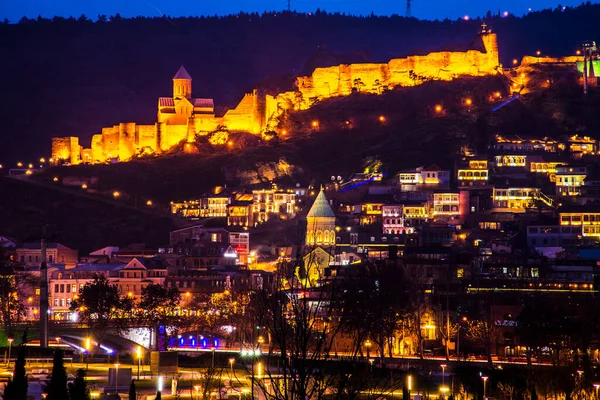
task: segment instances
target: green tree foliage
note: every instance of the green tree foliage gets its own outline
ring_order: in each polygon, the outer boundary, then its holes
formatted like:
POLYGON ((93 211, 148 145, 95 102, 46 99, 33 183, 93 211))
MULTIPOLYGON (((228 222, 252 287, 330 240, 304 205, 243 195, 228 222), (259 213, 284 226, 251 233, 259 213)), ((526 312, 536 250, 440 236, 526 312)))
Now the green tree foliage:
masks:
POLYGON ((79 293, 79 298, 73 300, 70 308, 72 312, 77 312, 81 322, 85 323, 91 328, 106 328, 109 326, 116 328, 120 326, 120 322, 124 320, 120 318, 126 316, 131 312, 132 306, 131 300, 126 297, 121 297, 118 289, 116 285, 112 285, 104 275, 97 274, 91 282, 86 283, 79 293))
POLYGON ((64 400, 69 398, 69 393, 67 387, 67 376, 66 369, 64 365, 63 352, 62 350, 56 350, 54 354, 52 373, 51 377, 45 388, 47 395, 46 400, 64 400))
POLYGON ((86 373, 84 369, 80 368, 77 371, 74 381, 68 384, 70 400, 90 400, 90 391, 88 387, 85 379, 86 373))
POLYGON ((28 380, 25 369, 25 349, 24 344, 26 341, 26 331, 23 335, 23 341, 17 352, 17 360, 16 360, 13 378, 9 380, 4 389, 3 398, 5 400, 27 400, 28 380))
POLYGON ((181 318, 175 314, 181 302, 181 295, 178 289, 174 287, 170 288, 159 284, 151 284, 143 288, 141 299, 139 306, 140 312, 139 317, 142 323, 145 323, 158 329, 159 326, 164 326, 167 331, 171 328, 179 328, 183 322, 181 318))

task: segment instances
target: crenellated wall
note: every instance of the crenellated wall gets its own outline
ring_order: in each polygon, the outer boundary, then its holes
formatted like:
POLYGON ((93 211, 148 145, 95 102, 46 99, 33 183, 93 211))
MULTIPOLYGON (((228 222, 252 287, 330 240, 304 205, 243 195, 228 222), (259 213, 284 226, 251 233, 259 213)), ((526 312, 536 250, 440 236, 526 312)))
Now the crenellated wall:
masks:
POLYGON ((257 135, 267 131, 277 129, 277 118, 284 109, 307 109, 318 99, 347 95, 355 91, 381 93, 386 89, 398 86, 416 86, 427 80, 451 80, 460 76, 482 76, 500 72, 497 37, 486 29, 477 36, 482 50, 469 50, 465 52, 435 52, 427 55, 393 59, 387 63, 377 64, 373 63, 342 65, 316 69, 311 76, 298 77, 296 83, 297 91, 284 92, 274 96, 261 94, 256 90, 246 94, 234 109, 230 109, 221 117, 215 117, 213 99, 192 99, 191 94, 191 79, 183 67, 179 70, 185 74, 174 77, 173 98, 158 98, 157 124, 151 125, 137 125, 131 122, 103 128, 101 134, 93 136, 90 149, 81 149, 76 138, 53 138, 52 157, 58 162, 69 160, 72 165, 81 162, 105 162, 114 157, 124 162, 141 153, 158 153, 167 151, 182 142, 195 140, 195 136, 213 132, 223 126, 226 130, 249 132, 257 135))

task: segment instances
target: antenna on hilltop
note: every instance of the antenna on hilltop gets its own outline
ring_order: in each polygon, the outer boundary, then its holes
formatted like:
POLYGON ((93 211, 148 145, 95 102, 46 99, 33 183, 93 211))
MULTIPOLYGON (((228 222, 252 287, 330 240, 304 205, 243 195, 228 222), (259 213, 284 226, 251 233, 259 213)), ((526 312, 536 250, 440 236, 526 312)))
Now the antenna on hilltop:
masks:
POLYGON ((287 7, 289 13, 291 10, 291 0, 288 0, 287 3, 287 7))
POLYGON ((411 6, 412 0, 406 0, 406 4, 405 17, 409 18, 412 17, 411 6))

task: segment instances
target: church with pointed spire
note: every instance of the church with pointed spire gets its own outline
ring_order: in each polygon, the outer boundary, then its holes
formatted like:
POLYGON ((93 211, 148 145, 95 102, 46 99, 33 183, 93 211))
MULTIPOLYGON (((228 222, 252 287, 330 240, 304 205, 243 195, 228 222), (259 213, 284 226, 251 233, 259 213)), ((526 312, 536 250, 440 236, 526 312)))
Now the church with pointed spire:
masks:
POLYGON ((328 247, 335 246, 336 240, 336 233, 335 229, 336 223, 336 219, 335 214, 330 204, 325 195, 323 189, 321 189, 309 211, 306 218, 307 222, 305 241, 306 246, 319 246, 328 247))

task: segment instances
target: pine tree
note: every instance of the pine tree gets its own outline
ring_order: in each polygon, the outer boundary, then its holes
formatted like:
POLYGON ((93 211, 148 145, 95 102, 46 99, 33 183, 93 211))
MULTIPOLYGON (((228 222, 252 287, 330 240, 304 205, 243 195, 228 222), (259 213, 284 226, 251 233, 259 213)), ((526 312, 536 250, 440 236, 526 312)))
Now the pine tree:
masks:
POLYGON ((162 400, 161 393, 161 391, 158 391, 156 396, 155 399, 156 400, 162 400))
POLYGON ((47 400, 64 400, 69 398, 67 386, 67 377, 66 368, 64 367, 63 352, 62 350, 55 350, 51 379, 46 386, 47 400))
POLYGON ((13 372, 13 377, 5 386, 3 397, 4 400, 27 400, 28 382, 25 369, 25 349, 24 345, 27 340, 26 332, 24 332, 22 342, 18 349, 16 362, 15 363, 15 368, 13 372))
MULTIPOLYGON (((136 400, 137 396, 136 391, 135 380, 132 380, 131 383, 129 393, 129 400, 136 400)), ((71 400, 74 400, 72 397, 71 400)))
POLYGON ((73 382, 68 384, 70 397, 70 400, 90 400, 90 393, 85 380, 86 373, 84 369, 78 369, 76 376, 73 382))

